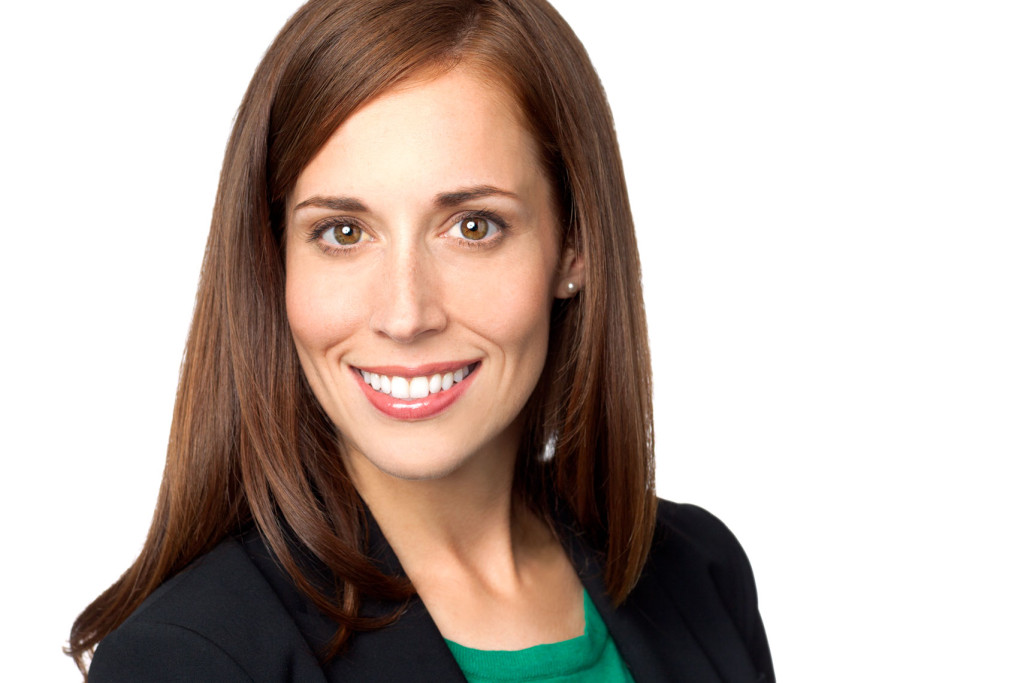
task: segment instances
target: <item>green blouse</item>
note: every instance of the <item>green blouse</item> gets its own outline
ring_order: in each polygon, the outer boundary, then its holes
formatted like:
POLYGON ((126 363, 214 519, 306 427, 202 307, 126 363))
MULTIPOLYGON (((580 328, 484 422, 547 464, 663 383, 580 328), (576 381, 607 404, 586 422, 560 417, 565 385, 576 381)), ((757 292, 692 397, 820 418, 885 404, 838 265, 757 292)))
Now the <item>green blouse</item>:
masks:
POLYGON ((469 648, 448 640, 446 642, 469 683, 487 683, 503 681, 527 681, 534 683, 633 683, 632 678, 589 595, 584 590, 585 633, 581 636, 568 640, 550 644, 543 644, 517 651, 494 651, 469 648))

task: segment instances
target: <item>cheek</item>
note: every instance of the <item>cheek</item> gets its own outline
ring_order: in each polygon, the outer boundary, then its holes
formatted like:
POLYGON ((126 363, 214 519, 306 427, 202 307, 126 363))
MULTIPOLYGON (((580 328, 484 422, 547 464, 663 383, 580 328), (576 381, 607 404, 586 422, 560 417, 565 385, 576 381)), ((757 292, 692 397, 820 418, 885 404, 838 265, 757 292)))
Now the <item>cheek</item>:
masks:
POLYGON ((310 362, 316 363, 332 348, 351 336, 358 328, 361 314, 353 304, 353 297, 340 289, 337 281, 308 267, 293 263, 289 260, 286 278, 286 308, 288 320, 298 353, 308 374, 310 362))
POLYGON ((552 301, 552 274, 547 259, 519 259, 517 263, 491 269, 483 273, 475 286, 470 286, 464 281, 454 289, 460 293, 455 308, 468 326, 502 349, 504 355, 524 359, 529 358, 533 364, 542 363, 546 353, 549 319, 552 301))

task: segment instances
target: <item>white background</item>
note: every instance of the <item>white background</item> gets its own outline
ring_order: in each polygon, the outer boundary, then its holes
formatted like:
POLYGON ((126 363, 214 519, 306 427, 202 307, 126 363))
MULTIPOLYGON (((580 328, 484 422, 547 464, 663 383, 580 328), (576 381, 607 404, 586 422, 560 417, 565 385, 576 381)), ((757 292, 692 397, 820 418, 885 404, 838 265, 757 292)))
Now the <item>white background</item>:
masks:
MULTIPOLYGON (((655 368, 659 494, 704 505, 732 526, 753 562, 780 681, 1021 680, 1021 460, 1024 452, 1024 24, 1018 2, 893 0, 678 3, 556 1, 590 51, 615 110, 642 251, 655 368)), ((73 664, 59 653, 73 617, 132 561, 141 546, 158 488, 177 375, 223 150, 234 112, 260 55, 298 3, 243 0, 159 2, 6 3, 0 13, 3 358, 0 505, 5 679, 76 681, 73 664)))

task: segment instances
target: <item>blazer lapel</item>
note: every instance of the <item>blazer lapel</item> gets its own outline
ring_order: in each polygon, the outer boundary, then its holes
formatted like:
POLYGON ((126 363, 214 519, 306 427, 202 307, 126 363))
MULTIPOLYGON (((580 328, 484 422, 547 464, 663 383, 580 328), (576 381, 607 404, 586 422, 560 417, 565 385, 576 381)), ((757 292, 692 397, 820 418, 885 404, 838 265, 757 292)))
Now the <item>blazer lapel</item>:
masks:
MULTIPOLYGON (((465 677, 420 599, 414 597, 406 604, 368 599, 364 599, 360 612, 368 616, 385 616, 402 609, 402 616, 392 625, 378 630, 357 633, 351 638, 342 654, 322 666, 326 680, 335 683, 381 683, 399 681, 412 683, 465 682, 465 677)), ((323 652, 336 632, 337 624, 323 613, 300 591, 276 562, 258 534, 251 532, 245 540, 249 554, 273 588, 295 622, 310 648, 311 653, 323 652)), ((389 575, 403 575, 400 564, 372 517, 368 513, 369 554, 389 575)), ((308 565, 311 576, 326 575, 326 568, 308 565)))
POLYGON ((567 530, 564 536, 566 547, 583 583, 606 625, 620 654, 630 669, 636 683, 723 683, 721 679, 686 623, 678 618, 673 605, 657 582, 646 572, 624 603, 616 609, 607 595, 598 554, 575 533, 567 530))
MULTIPOLYGON (((377 630, 357 633, 351 639, 347 648, 342 655, 327 663, 324 669, 328 681, 335 683, 357 681, 368 683, 388 683, 399 681, 412 683, 465 682, 465 678, 438 629, 418 596, 413 596, 405 607, 400 603, 364 598, 360 613, 369 616, 387 616, 402 608, 401 617, 391 625, 377 630)), ((404 572, 398 559, 369 510, 365 508, 369 541, 368 554, 387 575, 404 576, 404 572)), ((333 636, 336 625, 321 614, 322 623, 319 633, 325 644, 333 636)))
POLYGON ((389 683, 396 681, 435 683, 442 681, 465 681, 465 678, 420 599, 413 599, 399 620, 386 628, 358 634, 351 639, 350 645, 343 655, 331 661, 325 668, 326 680, 338 683, 356 681, 371 683, 389 683))

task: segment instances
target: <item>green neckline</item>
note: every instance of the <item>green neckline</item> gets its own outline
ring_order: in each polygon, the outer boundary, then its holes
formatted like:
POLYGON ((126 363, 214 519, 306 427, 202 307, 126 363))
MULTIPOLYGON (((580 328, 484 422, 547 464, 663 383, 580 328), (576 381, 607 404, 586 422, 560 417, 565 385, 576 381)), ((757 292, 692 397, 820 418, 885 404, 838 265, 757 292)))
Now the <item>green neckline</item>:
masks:
POLYGON ((593 666, 603 653, 608 639, 607 629, 588 593, 584 589, 583 594, 584 603, 585 631, 583 635, 567 640, 549 644, 542 644, 519 650, 480 650, 464 646, 450 640, 445 641, 463 672, 469 677, 485 678, 491 680, 526 681, 532 678, 552 678, 577 672, 593 666))

